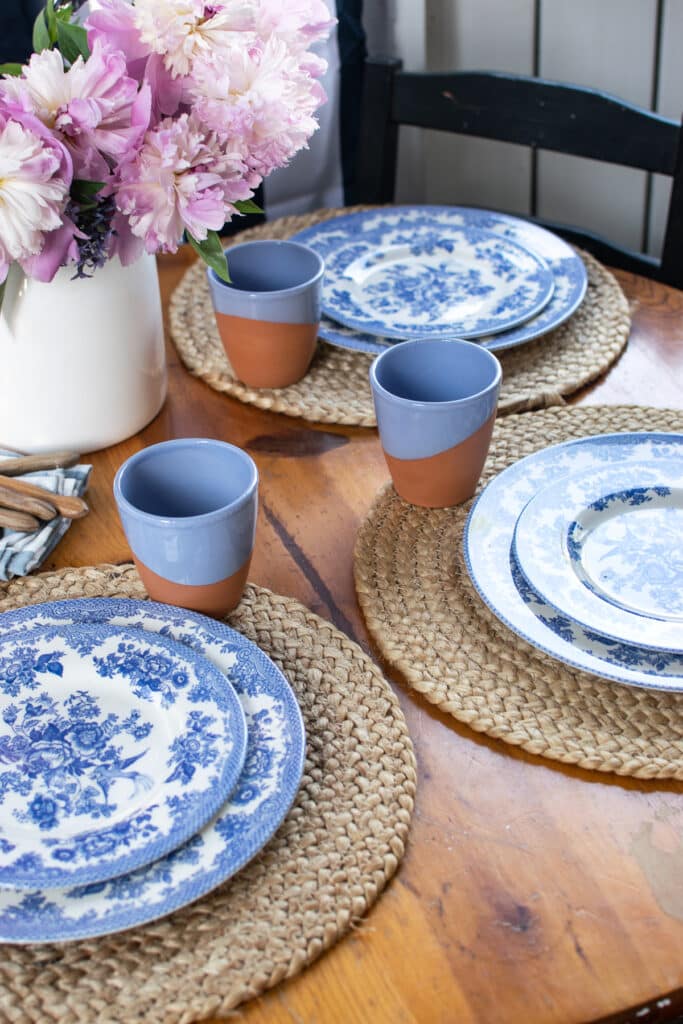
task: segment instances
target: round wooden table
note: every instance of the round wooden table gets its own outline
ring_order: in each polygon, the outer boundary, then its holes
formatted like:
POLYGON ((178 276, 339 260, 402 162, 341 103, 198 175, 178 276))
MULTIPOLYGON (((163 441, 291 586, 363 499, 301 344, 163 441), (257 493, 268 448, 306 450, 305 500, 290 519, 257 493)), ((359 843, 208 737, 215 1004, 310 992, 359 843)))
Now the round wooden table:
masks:
MULTIPOLYGON (((237 1016, 250 1024, 448 1024, 584 1022, 601 1019, 650 1022, 674 1019, 683 1006, 683 915, 683 784, 642 782, 589 772, 543 760, 471 731, 393 679, 416 747, 419 769, 418 795, 407 855, 396 877, 362 924, 304 973, 241 1008, 237 1016)), ((294 596, 373 652, 356 601, 352 578, 352 551, 356 532, 378 488, 389 478, 375 430, 319 427, 241 405, 188 375, 169 344, 170 392, 161 414, 133 440, 92 455, 91 516, 75 523, 44 568, 128 561, 130 556, 115 510, 110 485, 121 461, 140 447, 174 436, 210 436, 236 443, 252 453, 261 474, 260 515, 251 579, 276 591, 294 596)), ((579 402, 683 407, 683 293, 626 273, 618 277, 633 305, 633 330, 627 351, 605 378, 576 398, 579 402)), ((159 260, 164 303, 194 255, 185 252, 159 260)))

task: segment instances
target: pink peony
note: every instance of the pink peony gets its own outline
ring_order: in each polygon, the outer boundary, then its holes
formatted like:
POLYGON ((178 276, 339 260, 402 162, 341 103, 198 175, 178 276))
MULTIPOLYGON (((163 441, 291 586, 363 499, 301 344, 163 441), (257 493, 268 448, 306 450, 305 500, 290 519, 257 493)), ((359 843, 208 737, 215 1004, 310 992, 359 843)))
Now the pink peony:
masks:
POLYGON ((5 78, 0 85, 0 92, 4 94, 11 110, 23 109, 35 114, 68 148, 73 160, 75 176, 92 180, 105 180, 110 175, 110 163, 116 164, 139 148, 150 118, 150 93, 147 86, 138 91, 138 83, 126 75, 126 62, 122 53, 106 50, 98 39, 87 62, 80 56, 69 69, 65 70, 62 57, 57 50, 46 50, 33 56, 20 78, 5 78))
POLYGON ((71 159, 64 146, 51 135, 37 118, 25 112, 11 113, 0 102, 0 282, 5 280, 11 262, 18 261, 27 273, 44 281, 51 280, 58 267, 75 256, 74 225, 63 216, 73 175, 71 159))
POLYGON ((260 0, 260 7, 257 18, 258 32, 263 40, 273 33, 286 42, 291 50, 299 52, 304 50, 314 42, 325 39, 335 23, 335 19, 330 17, 328 8, 323 0, 260 0))
POLYGON ((255 5, 252 0, 225 0, 221 3, 210 4, 198 0, 137 0, 135 7, 135 22, 142 41, 152 51, 162 56, 164 64, 174 77, 190 74, 196 59, 211 57, 218 61, 234 47, 244 46, 244 32, 253 31, 255 20, 255 5))
POLYGON ((98 9, 90 13, 85 22, 89 46, 92 51, 98 42, 109 48, 122 52, 126 58, 129 74, 141 81, 145 64, 151 52, 151 48, 142 41, 135 17, 135 10, 128 0, 98 0, 98 9))
POLYGON ((248 48, 233 49, 221 69, 211 64, 198 62, 186 87, 195 115, 222 138, 228 138, 242 149, 245 163, 251 172, 263 178, 274 169, 285 165, 298 150, 304 147, 317 126, 313 114, 325 100, 325 92, 302 66, 300 58, 291 52, 283 40, 272 35, 265 44, 257 43, 248 48))
POLYGON ((209 230, 219 230, 234 212, 233 202, 250 197, 252 193, 245 179, 246 171, 241 154, 206 131, 192 115, 183 114, 174 119, 164 119, 158 126, 147 133, 143 147, 135 159, 122 167, 116 193, 118 210, 127 220, 133 235, 144 240, 147 252, 163 251, 176 252, 185 228, 198 240, 204 240, 209 230))

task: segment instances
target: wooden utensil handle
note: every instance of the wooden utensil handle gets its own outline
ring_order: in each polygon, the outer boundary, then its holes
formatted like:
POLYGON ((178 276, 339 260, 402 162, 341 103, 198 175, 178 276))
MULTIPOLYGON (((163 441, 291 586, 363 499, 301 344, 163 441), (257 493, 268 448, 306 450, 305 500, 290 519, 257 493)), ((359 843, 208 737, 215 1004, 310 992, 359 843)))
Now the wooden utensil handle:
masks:
POLYGON ((0 509, 0 527, 5 527, 11 530, 26 532, 34 531, 40 527, 40 521, 35 517, 27 513, 1 508, 0 509))
POLYGON ((0 505, 8 509, 20 511, 45 521, 53 519, 57 514, 55 506, 41 499, 18 492, 5 486, 0 483, 0 505))
POLYGON ((70 451, 21 456, 0 460, 0 472, 7 476, 14 476, 26 473, 59 468, 67 468, 77 464, 80 458, 80 454, 70 451))
POLYGON ((41 499, 48 502, 56 508, 60 515, 72 519, 77 519, 86 515, 90 509, 84 500, 76 496, 68 496, 55 494, 47 489, 24 480, 4 476, 0 473, 0 486, 30 497, 41 499))

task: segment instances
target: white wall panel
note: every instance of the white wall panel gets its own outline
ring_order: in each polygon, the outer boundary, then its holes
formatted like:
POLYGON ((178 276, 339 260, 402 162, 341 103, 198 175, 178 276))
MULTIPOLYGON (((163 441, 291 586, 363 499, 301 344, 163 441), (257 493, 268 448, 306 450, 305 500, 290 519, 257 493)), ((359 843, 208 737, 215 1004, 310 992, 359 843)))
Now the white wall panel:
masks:
MULTIPOLYGON (((567 81, 601 89, 645 107, 650 107, 653 80, 657 6, 654 0, 582 0, 542 0, 540 32, 540 73, 543 77, 567 81)), ((642 244, 646 191, 646 173, 551 153, 540 153, 538 160, 538 212, 540 216, 583 226, 604 234, 616 242, 639 249, 642 244)))
MULTIPOLYGON (((683 3, 679 0, 665 0, 664 5, 661 59, 659 73, 657 110, 664 115, 680 121, 683 110, 683 62, 681 58, 681 39, 683 39, 683 3)), ((653 185, 650 212, 650 226, 648 242, 648 251, 653 255, 660 257, 664 233, 671 188, 671 178, 653 175, 653 185)))
MULTIPOLYGON (((533 73, 534 27, 534 0, 427 0, 427 58, 429 70, 495 70, 526 74, 533 73)), ((429 202, 460 203, 494 207, 522 213, 529 213, 531 156, 528 148, 436 132, 426 132, 426 192, 429 202)))

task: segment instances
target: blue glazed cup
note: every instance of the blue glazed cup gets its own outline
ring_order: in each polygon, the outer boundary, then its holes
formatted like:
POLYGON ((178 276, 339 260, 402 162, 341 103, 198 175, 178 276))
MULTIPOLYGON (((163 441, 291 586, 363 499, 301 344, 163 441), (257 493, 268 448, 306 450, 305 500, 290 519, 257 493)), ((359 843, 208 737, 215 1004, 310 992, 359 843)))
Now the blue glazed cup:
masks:
POLYGON ((324 273, 324 261, 315 251, 300 243, 275 240, 259 240, 235 245, 226 250, 231 283, 223 282, 211 268, 207 273, 217 325, 226 354, 237 377, 251 387, 285 387, 297 382, 305 375, 314 355, 320 318, 322 280, 324 273))
POLYGON ((184 607, 215 616, 223 616, 238 604, 245 586, 254 545, 258 496, 258 471, 251 457, 238 447, 218 440, 196 438, 171 440, 142 449, 123 463, 114 479, 114 493, 123 527, 143 584, 154 600, 184 607))
POLYGON ((396 492, 407 502, 426 507, 447 507, 463 502, 473 495, 484 465, 493 429, 502 374, 500 363, 494 355, 477 344, 461 340, 430 340, 398 343, 379 355, 370 368, 370 379, 382 446, 396 492))

